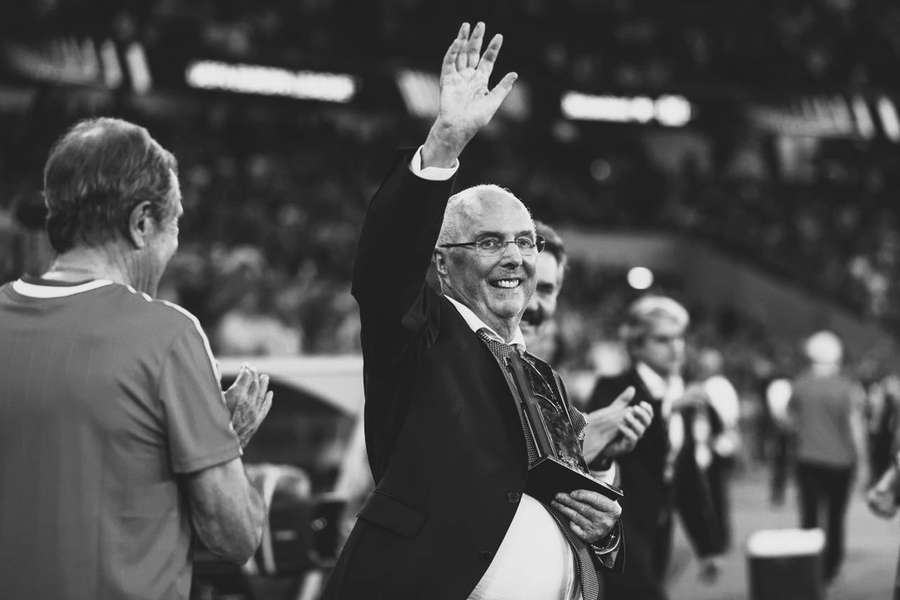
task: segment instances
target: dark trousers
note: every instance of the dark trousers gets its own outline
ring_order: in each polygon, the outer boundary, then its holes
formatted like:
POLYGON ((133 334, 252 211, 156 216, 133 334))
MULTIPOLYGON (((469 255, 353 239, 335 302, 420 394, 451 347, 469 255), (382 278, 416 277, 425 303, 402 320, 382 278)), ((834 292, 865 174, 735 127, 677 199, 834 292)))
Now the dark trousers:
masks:
POLYGON ((723 549, 729 548, 731 544, 731 518, 730 495, 729 490, 735 462, 733 458, 714 455, 712 462, 707 470, 707 476, 710 489, 711 498, 722 537, 723 549))
POLYGON ((808 529, 819 527, 821 510, 825 510, 825 521, 824 526, 826 537, 824 553, 824 572, 826 581, 831 581, 836 575, 843 559, 845 521, 854 467, 830 467, 812 463, 798 461, 796 469, 800 505, 801 527, 808 529))

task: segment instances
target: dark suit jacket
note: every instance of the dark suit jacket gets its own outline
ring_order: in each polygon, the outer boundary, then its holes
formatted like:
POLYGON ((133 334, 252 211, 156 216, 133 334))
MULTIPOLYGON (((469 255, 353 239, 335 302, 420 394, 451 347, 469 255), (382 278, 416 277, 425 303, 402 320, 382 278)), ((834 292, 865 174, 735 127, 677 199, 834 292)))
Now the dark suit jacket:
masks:
POLYGON ((365 418, 367 448, 376 486, 346 544, 324 593, 327 599, 407 599, 464 600, 486 571, 511 522, 526 484, 527 456, 521 427, 507 382, 489 350, 450 303, 424 283, 452 183, 423 181, 408 172, 410 154, 403 154, 372 201, 362 230, 352 288, 361 310, 366 401, 365 418))
POLYGON ((629 386, 634 386, 636 391, 634 402, 647 401, 653 406, 654 416, 649 427, 633 451, 617 459, 621 475, 621 486, 625 495, 625 508, 621 518, 625 536, 629 543, 627 562, 622 573, 608 573, 604 575, 608 599, 650 600, 666 598, 663 586, 663 576, 668 563, 671 540, 672 514, 676 507, 697 553, 702 556, 718 553, 722 550, 722 542, 707 482, 695 460, 691 421, 693 415, 688 411, 682 413, 685 424, 685 442, 675 462, 675 474, 672 483, 664 482, 664 469, 669 448, 668 425, 661 416, 661 403, 652 397, 635 369, 631 369, 616 377, 599 379, 588 403, 588 410, 592 411, 607 405, 629 386))

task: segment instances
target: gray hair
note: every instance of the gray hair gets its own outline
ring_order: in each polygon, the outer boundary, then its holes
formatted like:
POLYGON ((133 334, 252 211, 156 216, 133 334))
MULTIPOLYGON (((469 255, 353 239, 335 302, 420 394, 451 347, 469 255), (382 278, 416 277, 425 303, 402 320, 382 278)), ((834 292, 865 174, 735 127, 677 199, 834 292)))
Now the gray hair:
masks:
POLYGON ((57 252, 63 253, 80 244, 100 245, 119 236, 128 239, 130 213, 142 202, 149 202, 152 218, 162 221, 172 209, 170 198, 172 185, 170 172, 177 172, 177 160, 150 136, 146 129, 123 120, 110 118, 99 118, 79 121, 52 146, 44 171, 44 197, 48 211, 46 225, 51 244, 57 252))
POLYGON ((661 320, 671 320, 678 324, 683 331, 689 326, 690 318, 687 309, 677 301, 667 296, 647 295, 636 300, 629 306, 625 320, 620 329, 620 336, 629 348, 641 343, 653 324, 661 320))

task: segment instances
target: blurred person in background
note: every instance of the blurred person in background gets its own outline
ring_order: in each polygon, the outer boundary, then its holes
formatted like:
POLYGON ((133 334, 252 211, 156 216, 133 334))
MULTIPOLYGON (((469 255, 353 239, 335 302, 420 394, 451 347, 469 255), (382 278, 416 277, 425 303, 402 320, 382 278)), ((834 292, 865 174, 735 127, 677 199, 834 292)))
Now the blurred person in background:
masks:
MULTIPOLYGON (((446 54, 441 68, 439 113, 423 145, 415 152, 402 154, 370 204, 360 238, 353 279, 353 293, 360 306, 366 391, 365 440, 376 486, 347 541, 325 591, 325 598, 447 599, 594 600, 599 597, 598 571, 615 567, 621 548, 618 523, 621 507, 611 499, 588 489, 559 494, 545 505, 524 492, 528 461, 521 423, 500 364, 504 355, 521 351, 524 344, 519 322, 535 286, 535 263, 541 247, 529 211, 512 193, 493 185, 477 186, 452 195, 453 179, 464 147, 492 118, 514 83, 516 74, 508 74, 491 90, 487 85, 503 39, 497 34, 481 54, 485 25, 479 22, 472 30, 464 23, 446 54), (440 291, 425 283, 430 261, 440 282, 440 291)), ((535 357, 525 356, 532 367, 552 378, 552 369, 535 357)), ((551 390, 552 401, 559 408, 568 401, 551 390)))
POLYGON ((820 331, 807 338, 804 349, 810 366, 793 380, 788 412, 796 438, 796 479, 798 487, 801 527, 806 528, 820 527, 820 512, 824 509, 826 515, 824 525, 826 540, 824 551, 824 576, 827 583, 832 582, 838 573, 843 559, 845 540, 845 520, 854 474, 864 486, 868 483, 866 441, 864 418, 865 393, 861 384, 842 371, 843 345, 839 337, 831 331, 820 331))
POLYGON ((698 404, 696 408, 694 434, 695 442, 700 446, 701 438, 705 439, 704 457, 697 457, 698 464, 702 466, 708 461, 705 471, 708 480, 715 513, 719 520, 719 530, 722 535, 723 548, 728 548, 731 542, 730 503, 729 493, 730 481, 735 466, 740 445, 739 425, 740 405, 737 391, 723 373, 723 356, 717 349, 707 347, 700 350, 696 360, 695 381, 688 385, 685 396, 694 396, 698 404), (697 431, 699 422, 710 428, 708 432, 697 431))
POLYGON ((788 407, 792 393, 793 388, 791 379, 786 377, 775 377, 766 383, 764 391, 766 413, 770 436, 770 443, 767 454, 771 463, 770 492, 770 504, 777 506, 783 505, 790 472, 793 468, 795 447, 788 407))
POLYGON ((189 598, 192 568, 190 550, 195 538, 223 558, 241 565, 257 548, 266 518, 263 502, 246 477, 240 456, 271 406, 268 377, 246 367, 224 395, 206 336, 194 316, 178 306, 154 298, 161 275, 178 247, 178 224, 182 211, 176 160, 141 127, 116 119, 101 118, 78 122, 52 148, 43 174, 49 239, 58 254, 47 272, 38 277, 26 276, 0 288, 0 452, 4 458, 0 478, 0 595, 11 600, 39 598, 74 599, 189 598))
MULTIPOLYGON (((877 516, 884 519, 894 519, 900 504, 900 452, 897 452, 898 448, 896 434, 900 432, 895 431, 895 440, 892 457, 887 467, 882 471, 878 480, 867 492, 866 500, 870 510, 877 516)), ((898 558, 892 600, 900 600, 900 558, 898 558)))
POLYGON ((217 353, 221 355, 232 356, 299 355, 302 349, 300 335, 297 329, 286 324, 271 311, 265 310, 264 306, 265 298, 271 298, 274 292, 260 289, 261 281, 256 286, 245 288, 237 300, 236 305, 225 313, 215 329, 213 338, 217 353))
POLYGON ((900 378, 897 374, 891 373, 872 385, 867 396, 867 411, 869 463, 871 476, 878 476, 886 471, 892 465, 897 444, 898 424, 900 424, 900 378))
POLYGON ((622 375, 598 380, 587 406, 590 411, 605 406, 611 396, 630 386, 635 388, 634 401, 647 401, 653 408, 653 419, 647 431, 632 451, 617 458, 623 490, 629 502, 622 518, 624 534, 628 542, 628 559, 624 570, 619 573, 606 573, 604 579, 607 600, 662 600, 666 598, 665 577, 671 553, 673 530, 673 512, 678 509, 685 528, 700 558, 700 575, 706 581, 714 581, 718 574, 722 541, 708 483, 695 457, 693 407, 685 404, 685 411, 678 408, 683 399, 685 387, 681 372, 685 357, 685 333, 689 323, 689 314, 681 304, 669 297, 649 295, 641 297, 630 305, 620 332, 632 364, 622 375))

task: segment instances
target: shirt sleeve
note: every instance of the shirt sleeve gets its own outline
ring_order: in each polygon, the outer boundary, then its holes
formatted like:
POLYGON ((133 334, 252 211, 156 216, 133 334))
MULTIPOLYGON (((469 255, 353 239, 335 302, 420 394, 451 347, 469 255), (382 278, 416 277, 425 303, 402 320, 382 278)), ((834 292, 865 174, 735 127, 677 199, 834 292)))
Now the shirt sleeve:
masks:
POLYGON ((453 177, 459 168, 459 160, 457 159, 452 167, 447 168, 439 167, 430 167, 422 168, 422 159, 421 154, 423 146, 420 146, 413 155, 410 164, 410 171, 415 175, 420 178, 432 181, 446 181, 453 177))
POLYGON ((226 462, 241 456, 241 447, 237 436, 231 424, 229 412, 225 404, 218 373, 204 333, 197 327, 188 327, 170 347, 159 381, 159 395, 164 410, 171 466, 175 473, 191 473, 226 462))

